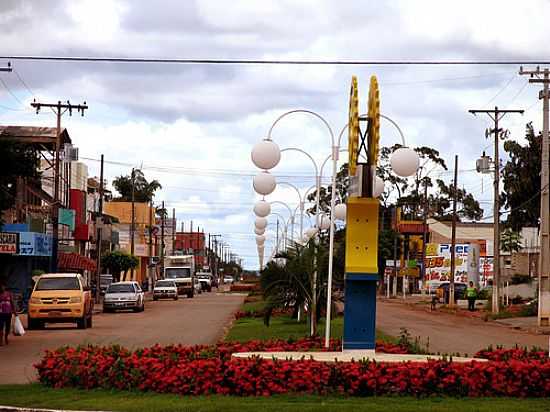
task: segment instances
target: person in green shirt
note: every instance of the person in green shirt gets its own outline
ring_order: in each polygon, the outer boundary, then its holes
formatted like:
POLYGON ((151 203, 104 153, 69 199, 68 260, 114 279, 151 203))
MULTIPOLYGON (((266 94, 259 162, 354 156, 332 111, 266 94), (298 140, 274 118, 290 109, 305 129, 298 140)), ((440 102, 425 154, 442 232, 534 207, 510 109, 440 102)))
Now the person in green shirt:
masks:
POLYGON ((475 286, 474 285, 473 281, 470 281, 468 286, 466 290, 466 295, 468 302, 468 310, 471 311, 475 311, 475 303, 477 296, 477 290, 475 286))

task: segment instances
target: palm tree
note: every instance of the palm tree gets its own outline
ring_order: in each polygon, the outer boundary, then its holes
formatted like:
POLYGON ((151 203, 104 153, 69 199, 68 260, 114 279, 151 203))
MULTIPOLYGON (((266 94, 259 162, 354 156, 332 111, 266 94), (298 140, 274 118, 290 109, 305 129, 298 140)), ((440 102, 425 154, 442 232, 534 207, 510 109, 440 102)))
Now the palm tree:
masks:
POLYGON ((500 240, 500 247, 502 251, 510 253, 519 251, 522 247, 522 238, 520 233, 508 228, 501 233, 500 240))

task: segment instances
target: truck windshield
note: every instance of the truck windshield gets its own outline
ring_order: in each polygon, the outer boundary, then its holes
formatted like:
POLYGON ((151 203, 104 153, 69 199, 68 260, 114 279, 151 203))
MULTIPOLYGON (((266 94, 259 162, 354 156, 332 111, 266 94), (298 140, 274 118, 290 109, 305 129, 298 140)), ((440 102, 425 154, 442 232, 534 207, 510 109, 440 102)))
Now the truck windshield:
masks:
POLYGON ((35 290, 39 291, 56 290, 80 290, 80 285, 78 279, 75 277, 58 277, 54 278, 43 278, 39 280, 35 290))
POLYGON ((165 278, 170 279, 182 278, 186 278, 191 277, 190 274, 190 268, 166 268, 165 271, 165 278))
POLYGON ((176 285, 174 281, 168 280, 159 280, 161 281, 157 281, 155 286, 162 287, 175 287, 176 285))

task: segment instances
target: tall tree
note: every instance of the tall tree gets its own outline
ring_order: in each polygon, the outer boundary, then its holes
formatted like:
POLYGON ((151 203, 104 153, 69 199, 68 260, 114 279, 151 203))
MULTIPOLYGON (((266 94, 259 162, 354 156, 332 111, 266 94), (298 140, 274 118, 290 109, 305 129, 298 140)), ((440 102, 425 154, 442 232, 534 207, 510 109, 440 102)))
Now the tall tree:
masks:
POLYGON ((138 258, 127 253, 120 251, 113 251, 103 255, 101 260, 102 266, 110 271, 115 281, 120 281, 121 277, 122 276, 124 279, 129 269, 134 269, 138 266, 139 262, 138 258))
MULTIPOLYGON (((150 202, 153 198, 156 191, 162 188, 161 184, 157 180, 147 181, 142 171, 138 169, 134 169, 134 198, 136 202, 150 202)), ((124 201, 128 202, 132 200, 132 174, 124 176, 119 176, 113 180, 113 185, 114 187, 121 196, 113 200, 117 201, 124 201)))
POLYGON ((540 184, 542 137, 541 133, 536 135, 532 123, 527 123, 525 139, 527 143, 523 145, 511 139, 504 142, 504 150, 508 153, 509 159, 502 170, 503 184, 503 192, 501 196, 504 206, 510 211, 504 224, 517 232, 524 226, 538 227, 540 215, 540 195, 541 189, 540 184))

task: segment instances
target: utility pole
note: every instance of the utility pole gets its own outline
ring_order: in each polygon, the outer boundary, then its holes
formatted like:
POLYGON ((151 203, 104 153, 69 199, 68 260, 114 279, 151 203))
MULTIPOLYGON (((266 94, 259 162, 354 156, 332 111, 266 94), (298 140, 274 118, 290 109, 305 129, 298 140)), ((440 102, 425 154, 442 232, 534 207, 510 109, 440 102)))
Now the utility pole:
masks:
MULTIPOLYGON (((136 169, 132 168, 131 177, 131 220, 130 235, 131 247, 130 254, 134 257, 135 245, 135 170, 136 169)), ((131 273, 131 280, 134 280, 134 269, 132 266, 131 273)))
POLYGON ((509 110, 499 109, 496 105, 494 109, 489 109, 469 110, 469 112, 475 115, 479 113, 487 114, 494 122, 494 129, 486 130, 486 137, 494 133, 494 214, 494 228, 493 278, 492 309, 493 313, 499 313, 500 287, 500 198, 499 200, 500 192, 499 188, 500 178, 499 137, 505 139, 506 133, 503 129, 499 129, 499 122, 506 114, 513 113, 523 114, 524 110, 507 109, 509 110))
POLYGON ((160 254, 161 272, 161 276, 164 277, 164 269, 165 237, 165 219, 166 213, 165 204, 163 200, 162 202, 161 223, 161 237, 160 254))
POLYGON ((153 224, 153 202, 151 199, 148 212, 148 224, 149 228, 148 235, 149 235, 148 248, 149 263, 148 268, 149 282, 148 282, 150 290, 153 290, 155 281, 152 275, 151 277, 152 271, 152 267, 153 245, 152 232, 153 232, 152 228, 153 224))
POLYGON ((176 245, 176 233, 177 227, 176 216, 176 212, 174 207, 172 210, 172 255, 176 254, 175 253, 176 245))
MULTIPOLYGON (((218 277, 218 283, 221 284, 221 282, 219 282, 218 259, 218 243, 217 238, 222 236, 220 235, 222 234, 209 234, 209 238, 212 238, 212 242, 214 246, 213 251, 214 252, 212 257, 213 263, 213 267, 211 267, 211 270, 213 270, 215 275, 217 279, 218 277)), ((211 250, 211 254, 212 256, 212 252, 211 250)))
MULTIPOLYGON (((423 286, 428 285, 426 281, 426 259, 427 241, 428 229, 427 225, 428 211, 428 198, 427 194, 428 190, 428 181, 426 178, 424 181, 424 194, 423 217, 423 223, 422 246, 422 259, 421 274, 421 278, 423 286)), ((429 291, 429 285, 428 288, 429 291)))
POLYGON ((457 205, 457 191, 458 169, 458 155, 455 155, 454 183, 453 186, 453 211, 452 216, 451 239, 451 261, 449 291, 449 306, 454 308, 455 304, 455 283, 456 261, 456 234, 457 212, 456 213, 457 205))
POLYGON ((543 83, 543 90, 539 92, 539 99, 543 100, 543 123, 541 163, 541 193, 540 216, 540 245, 538 286, 539 290, 538 309, 538 327, 546 327, 550 326, 550 215, 550 169, 550 149, 549 126, 550 72, 549 68, 540 69, 538 66, 536 70, 526 71, 521 66, 519 75, 530 75, 529 83, 543 83))
POLYGON ((97 267, 96 278, 96 294, 95 299, 96 303, 100 303, 100 285, 101 263, 102 230, 103 226, 103 207, 104 185, 103 183, 104 179, 104 155, 101 153, 100 169, 99 198, 98 215, 96 219, 97 233, 96 251, 97 255, 96 262, 97 267))
POLYGON ((57 118, 56 127, 56 133, 54 169, 54 185, 53 202, 51 211, 52 227, 52 255, 50 263, 50 270, 53 274, 57 272, 57 261, 59 233, 59 197, 60 175, 61 123, 61 118, 67 111, 71 117, 74 109, 84 117, 84 112, 88 107, 85 102, 82 104, 74 105, 69 102, 63 103, 59 101, 56 103, 41 103, 34 100, 30 105, 36 109, 37 115, 42 108, 49 108, 53 111, 57 118))

